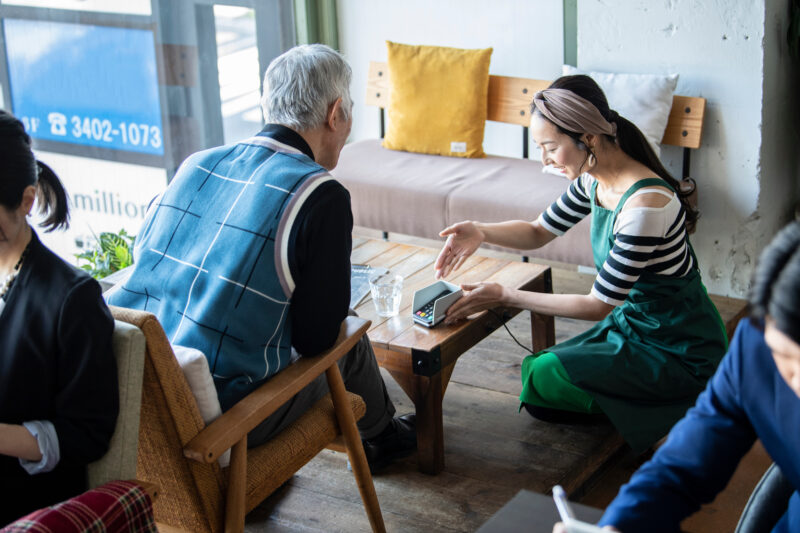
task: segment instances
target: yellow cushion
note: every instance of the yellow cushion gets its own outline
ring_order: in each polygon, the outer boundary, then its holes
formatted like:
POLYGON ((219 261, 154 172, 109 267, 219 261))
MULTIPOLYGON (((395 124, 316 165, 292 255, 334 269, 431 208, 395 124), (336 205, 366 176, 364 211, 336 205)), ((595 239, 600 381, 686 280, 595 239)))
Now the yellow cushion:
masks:
POLYGON ((489 67, 492 48, 471 50, 433 46, 411 46, 388 41, 388 65, 391 83, 390 100, 388 110, 389 122, 383 146, 390 149, 422 153, 473 158, 486 157, 482 146, 487 110, 489 67))

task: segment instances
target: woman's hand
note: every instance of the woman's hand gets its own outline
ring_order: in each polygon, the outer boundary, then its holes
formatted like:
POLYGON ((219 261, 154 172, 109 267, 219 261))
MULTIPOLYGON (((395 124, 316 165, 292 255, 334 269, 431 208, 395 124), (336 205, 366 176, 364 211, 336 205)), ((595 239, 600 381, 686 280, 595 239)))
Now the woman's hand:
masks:
POLYGON ((440 279, 445 277, 460 267, 466 259, 474 253, 485 239, 483 232, 472 221, 467 221, 455 224, 441 231, 439 235, 443 237, 447 236, 448 238, 435 263, 436 279, 440 279))
POLYGON ((488 282, 481 282, 476 284, 462 284, 460 288, 464 291, 464 295, 451 306, 447 309, 445 324, 451 324, 472 314, 481 311, 501 305, 505 302, 507 289, 498 283, 488 282))

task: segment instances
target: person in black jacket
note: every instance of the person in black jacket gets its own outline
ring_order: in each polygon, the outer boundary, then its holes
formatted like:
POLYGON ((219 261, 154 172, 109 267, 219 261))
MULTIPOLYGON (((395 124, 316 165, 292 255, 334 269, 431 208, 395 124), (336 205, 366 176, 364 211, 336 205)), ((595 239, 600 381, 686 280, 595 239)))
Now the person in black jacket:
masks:
POLYGON ((103 300, 99 284, 87 274, 67 264, 42 244, 26 219, 36 199, 45 219, 42 225, 49 231, 68 225, 68 207, 66 194, 58 178, 49 167, 35 159, 22 123, 10 114, 0 109, 0 526, 39 508, 70 498, 86 490, 86 465, 106 453, 115 426, 119 402, 116 366, 112 351, 113 318, 103 300))

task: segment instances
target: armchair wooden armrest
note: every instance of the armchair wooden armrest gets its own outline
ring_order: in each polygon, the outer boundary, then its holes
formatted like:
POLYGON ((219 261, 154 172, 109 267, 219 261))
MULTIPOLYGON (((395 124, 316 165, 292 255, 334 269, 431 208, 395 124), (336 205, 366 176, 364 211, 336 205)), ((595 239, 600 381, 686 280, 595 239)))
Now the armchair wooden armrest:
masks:
POLYGON ((336 341, 330 349, 317 356, 303 357, 275 375, 259 388, 253 391, 192 438, 184 448, 184 455, 188 458, 201 462, 210 463, 217 460, 219 456, 245 437, 254 428, 307 385, 333 365, 342 357, 351 350, 368 329, 372 322, 350 315, 343 321, 336 341))

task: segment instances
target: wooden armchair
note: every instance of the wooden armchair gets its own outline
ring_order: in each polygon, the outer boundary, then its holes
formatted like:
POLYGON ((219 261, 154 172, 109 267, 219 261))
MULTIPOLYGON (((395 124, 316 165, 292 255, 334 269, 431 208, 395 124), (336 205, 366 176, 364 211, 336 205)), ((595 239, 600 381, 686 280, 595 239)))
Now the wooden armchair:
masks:
POLYGON ((336 362, 351 349, 366 332, 371 322, 351 316, 343 322, 337 342, 330 350, 316 357, 301 359, 272 378, 206 427, 202 420, 196 403, 161 326, 153 314, 144 312, 111 307, 115 319, 133 324, 144 332, 147 346, 143 383, 137 478, 158 485, 160 494, 154 505, 157 522, 195 532, 243 531, 245 515, 287 480, 301 467, 342 434, 360 493, 373 531, 385 531, 383 519, 355 422, 364 415, 366 408, 361 398, 346 391, 336 362), (324 371, 326 374, 331 393, 318 402, 293 424, 267 443, 247 450, 247 433, 324 371), (220 455, 232 447, 230 468, 221 468, 217 461, 220 455))

